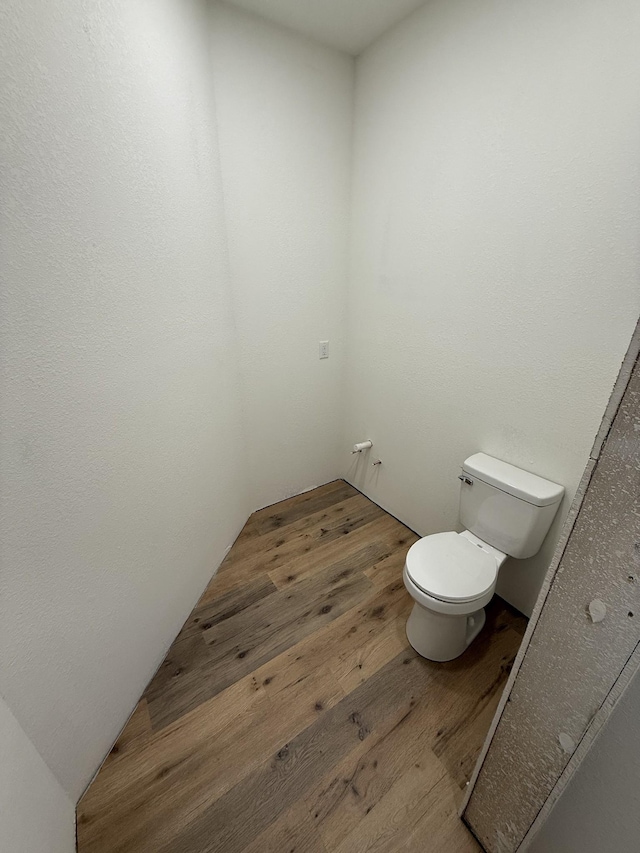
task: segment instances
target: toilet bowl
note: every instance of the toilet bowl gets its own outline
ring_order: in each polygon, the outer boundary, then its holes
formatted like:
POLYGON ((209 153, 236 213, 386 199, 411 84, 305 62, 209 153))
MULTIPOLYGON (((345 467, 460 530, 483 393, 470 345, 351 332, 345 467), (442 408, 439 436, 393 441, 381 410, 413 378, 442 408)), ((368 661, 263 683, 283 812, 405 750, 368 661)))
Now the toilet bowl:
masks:
POLYGON ((422 656, 435 661, 448 661, 460 656, 480 632, 485 623, 484 607, 491 599, 494 593, 499 569, 508 555, 488 545, 468 531, 462 533, 446 532, 422 538, 411 547, 407 555, 403 575, 404 585, 414 600, 414 606, 406 627, 407 636, 412 647, 422 656))
POLYGON ((482 630, 486 620, 484 608, 493 596, 500 569, 508 556, 522 560, 538 552, 561 502, 565 490, 562 486, 482 453, 477 453, 464 461, 461 475, 460 520, 467 529, 461 533, 451 532, 437 533, 422 538, 412 545, 407 554, 403 575, 404 584, 415 602, 405 628, 409 642, 421 656, 436 661, 449 661, 461 655, 482 630))

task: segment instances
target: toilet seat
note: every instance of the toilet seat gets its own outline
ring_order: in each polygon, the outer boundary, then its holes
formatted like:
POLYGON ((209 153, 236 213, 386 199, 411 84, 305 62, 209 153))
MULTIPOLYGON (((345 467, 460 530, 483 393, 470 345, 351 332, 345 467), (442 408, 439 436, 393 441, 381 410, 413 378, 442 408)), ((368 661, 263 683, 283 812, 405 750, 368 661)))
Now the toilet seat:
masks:
POLYGON ((406 563, 406 572, 413 584, 432 599, 453 604, 461 604, 465 602, 474 602, 493 592, 500 565, 495 555, 482 548, 478 542, 454 532, 445 532, 424 537, 412 545, 407 554, 406 563))

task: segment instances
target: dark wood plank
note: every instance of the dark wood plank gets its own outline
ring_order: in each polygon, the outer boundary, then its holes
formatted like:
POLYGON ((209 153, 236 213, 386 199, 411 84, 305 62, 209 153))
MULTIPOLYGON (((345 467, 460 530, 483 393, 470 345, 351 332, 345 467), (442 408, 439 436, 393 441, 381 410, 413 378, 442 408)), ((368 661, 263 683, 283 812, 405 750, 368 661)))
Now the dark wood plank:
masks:
POLYGON ((324 486, 258 511, 251 517, 249 530, 261 535, 277 529, 282 529, 302 518, 358 494, 356 489, 342 480, 337 480, 324 486))
MULTIPOLYGON (((429 750, 436 758, 450 757, 450 748, 459 741, 457 737, 448 737, 449 731, 465 735, 469 721, 470 736, 465 744, 466 752, 479 751, 486 731, 477 731, 473 724, 479 715, 479 708, 483 708, 499 694, 495 674, 504 658, 515 654, 513 634, 501 633, 480 637, 473 658, 468 661, 468 679, 460 679, 461 670, 454 662, 439 664, 426 661, 422 663, 430 678, 427 688, 421 691, 415 704, 409 712, 382 733, 381 737, 346 756, 334 766, 330 776, 308 798, 309 807, 316 819, 318 828, 328 850, 336 848, 360 821, 364 819, 412 766, 414 758, 429 750), (345 790, 345 778, 355 787, 345 790)), ((448 774, 448 761, 441 762, 443 771, 448 774)), ((405 657, 414 651, 405 650, 405 657)))
MULTIPOLYGON (((339 845, 331 848, 339 853, 350 853, 356 849, 360 853, 394 853, 405 847, 405 843, 417 824, 433 807, 432 796, 438 796, 446 779, 446 773, 437 758, 427 748, 413 756, 413 761, 408 768, 368 813, 363 816, 339 845)), ((430 848, 442 852, 442 848, 430 848)))
MULTIPOLYGON (((328 546, 333 540, 342 538, 375 519, 383 521, 388 517, 381 509, 358 493, 332 504, 310 515, 297 519, 286 526, 285 530, 275 529, 262 535, 242 533, 236 542, 199 602, 202 606, 229 590, 250 583, 266 571, 275 569, 291 560, 304 559, 310 552, 328 546)), ((334 490, 330 496, 339 498, 344 492, 334 490)), ((314 565, 327 565, 321 555, 314 565)))
POLYGON ((246 569, 248 563, 258 564, 256 569, 260 571, 260 560, 264 561, 265 571, 285 562, 287 553, 296 556, 342 536, 374 520, 386 517, 384 511, 357 492, 356 495, 335 503, 312 514, 306 515, 287 526, 286 530, 279 529, 237 542, 225 559, 220 569, 219 576, 226 574, 232 567, 241 566, 246 569), (275 562, 274 557, 279 558, 279 562, 275 562))
POLYGON ((247 608, 276 591, 275 584, 265 575, 257 577, 250 582, 239 587, 235 587, 210 600, 198 604, 176 639, 177 642, 194 634, 201 633, 226 620, 240 613, 247 608))
MULTIPOLYGON (((491 603, 488 609, 489 630, 483 638, 483 642, 474 648, 469 649, 468 662, 473 661, 473 655, 482 654, 490 658, 491 666, 475 667, 473 671, 482 673, 481 679, 474 677, 467 686, 468 693, 465 702, 453 713, 443 718, 433 749, 446 768, 450 777, 462 789, 469 779, 513 664, 521 639, 517 630, 518 620, 511 621, 509 612, 501 601, 496 598, 491 603)), ((457 671, 453 668, 454 678, 457 671)))
POLYGON ((189 636, 173 643, 165 659, 145 691, 144 696, 147 702, 153 729, 156 730, 199 704, 207 698, 207 686, 204 676, 211 662, 208 647, 201 633, 194 633, 189 636))
POLYGON ((328 853, 309 813, 306 804, 303 800, 298 800, 293 806, 285 811, 273 821, 244 849, 243 853, 292 853, 328 853))
POLYGON ((132 752, 151 736, 152 728, 147 701, 142 697, 127 724, 114 745, 103 766, 105 767, 117 759, 132 752))
POLYGON ((162 853, 181 853, 185 850, 196 850, 208 853, 219 851, 226 853, 239 853, 278 816, 298 799, 344 755, 367 738, 392 715, 402 716, 416 704, 418 695, 427 688, 430 680, 430 670, 416 654, 407 652, 403 654, 318 719, 294 740, 284 744, 262 768, 238 784, 196 819, 180 837, 161 848, 162 853))
POLYGON ((261 766, 267 758, 309 726, 314 719, 333 707, 344 697, 327 667, 309 671, 286 691, 271 696, 250 678, 238 691, 235 685, 181 718, 149 739, 137 754, 127 756, 99 775, 100 783, 89 789, 78 812, 78 830, 83 853, 105 850, 155 853, 170 839, 177 839, 193 820, 234 786, 261 766))
MULTIPOLYGON (((406 650, 316 721, 292 742, 284 745, 258 773, 246 778, 208 809, 179 841, 189 849, 207 851, 240 851, 264 831, 281 814, 316 787, 316 799, 309 795, 307 806, 327 849, 331 849, 373 809, 427 746, 436 748, 446 737, 443 720, 451 721, 451 729, 459 728, 496 689, 492 668, 487 666, 477 669, 475 680, 460 690, 459 668, 454 661, 444 665, 423 661, 411 650, 406 650), (318 781, 333 770, 332 779, 319 790, 318 781), (361 744, 368 739, 374 740, 371 750, 361 752, 361 744), (259 803, 247 812, 246 802, 259 803), (352 810, 345 809, 345 803, 356 803, 352 810)), ((501 632, 487 637, 476 651, 476 659, 490 659, 495 666, 514 645, 512 636, 501 632)), ((162 850, 170 853, 179 849, 175 841, 162 850)), ((482 741, 481 735, 477 740, 478 750, 482 741)))
MULTIPOLYGON (((229 621, 212 627, 202 632, 212 659, 235 669, 237 661, 243 661, 243 667, 255 668, 301 640, 344 612, 360 599, 362 595, 372 588, 372 583, 360 572, 360 565, 369 561, 369 548, 364 548, 350 560, 351 566, 340 563, 287 590, 280 590, 245 610, 229 621)), ((218 675, 223 676, 224 667, 220 666, 218 675)))
POLYGON ((475 853, 478 847, 456 816, 457 801, 521 637, 524 620, 495 598, 488 610, 487 629, 460 659, 443 665, 421 660, 406 643, 405 621, 412 604, 401 579, 404 558, 416 535, 344 483, 338 481, 254 514, 183 628, 112 753, 78 808, 79 853, 241 853, 340 853, 432 849, 441 853, 475 853))
POLYGON ((405 593, 401 580, 381 590, 374 589, 354 607, 321 629, 309 635, 281 654, 253 672, 260 682, 272 695, 289 690, 297 681, 316 668, 327 665, 337 678, 343 655, 353 651, 378 634, 386 623, 405 607, 405 593))
POLYGON ((369 560, 368 553, 352 559, 353 564, 347 568, 342 565, 328 568, 290 590, 276 592, 260 600, 228 619, 173 645, 165 662, 145 693, 154 728, 161 728, 216 694, 351 608, 373 586, 358 568, 369 560))
MULTIPOLYGON (((430 747, 435 734, 431 720, 431 709, 424 703, 418 701, 399 717, 390 714, 387 718, 387 725, 382 726, 378 737, 369 738, 333 766, 325 778, 305 799, 314 824, 328 849, 334 850, 350 833, 378 804, 398 780, 410 769, 421 754, 430 747)), ((445 773, 444 768, 440 768, 441 776, 445 773)))
POLYGON ((398 549, 405 547, 406 543, 412 539, 413 535, 409 530, 390 516, 386 516, 381 519, 369 523, 349 533, 338 540, 326 543, 315 549, 292 554, 279 566, 270 567, 267 574, 278 588, 286 588, 314 575, 318 570, 327 565, 340 563, 347 565, 353 553, 367 547, 369 556, 368 561, 362 564, 363 571, 370 569, 372 565, 384 559, 398 549))

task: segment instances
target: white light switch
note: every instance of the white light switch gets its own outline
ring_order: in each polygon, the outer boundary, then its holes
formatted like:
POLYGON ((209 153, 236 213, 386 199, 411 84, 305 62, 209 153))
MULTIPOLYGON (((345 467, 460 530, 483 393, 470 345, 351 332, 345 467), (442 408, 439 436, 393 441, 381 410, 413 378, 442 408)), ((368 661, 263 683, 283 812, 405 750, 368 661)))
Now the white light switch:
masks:
POLYGON ((325 359, 329 357, 329 341, 319 341, 319 359, 325 359))

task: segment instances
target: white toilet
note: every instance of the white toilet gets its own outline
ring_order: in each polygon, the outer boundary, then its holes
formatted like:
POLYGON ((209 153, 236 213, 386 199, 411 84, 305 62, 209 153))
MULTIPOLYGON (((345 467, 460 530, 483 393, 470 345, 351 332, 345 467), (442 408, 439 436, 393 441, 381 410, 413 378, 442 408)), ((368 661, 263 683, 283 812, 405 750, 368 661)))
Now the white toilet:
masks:
POLYGON ((533 556, 540 548, 562 499, 564 487, 482 453, 477 453, 466 460, 462 466, 459 521, 467 528, 463 533, 445 532, 423 537, 409 549, 403 574, 404 582, 415 603, 406 625, 407 636, 413 648, 423 657, 436 661, 449 661, 461 655, 478 634, 485 623, 485 606, 493 596, 500 568, 508 556, 521 559, 533 556))

